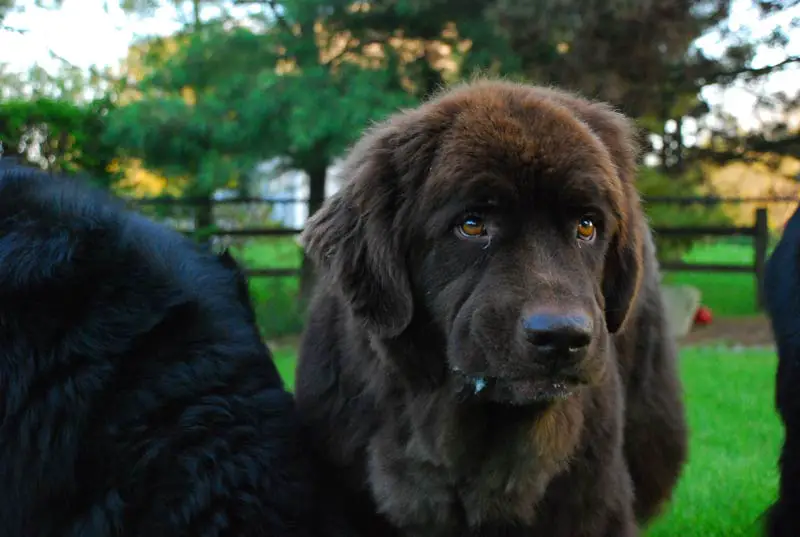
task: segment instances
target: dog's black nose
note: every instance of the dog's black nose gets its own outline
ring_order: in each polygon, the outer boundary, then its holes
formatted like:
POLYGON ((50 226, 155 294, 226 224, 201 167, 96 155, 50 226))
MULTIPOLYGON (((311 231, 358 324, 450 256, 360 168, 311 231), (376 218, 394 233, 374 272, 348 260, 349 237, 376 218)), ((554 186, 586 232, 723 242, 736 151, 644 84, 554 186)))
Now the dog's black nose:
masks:
POLYGON ((591 341, 593 328, 591 319, 585 314, 580 312, 562 314, 546 313, 535 313, 525 318, 523 324, 528 341, 536 347, 538 351, 543 352, 562 354, 575 354, 586 350, 591 341))

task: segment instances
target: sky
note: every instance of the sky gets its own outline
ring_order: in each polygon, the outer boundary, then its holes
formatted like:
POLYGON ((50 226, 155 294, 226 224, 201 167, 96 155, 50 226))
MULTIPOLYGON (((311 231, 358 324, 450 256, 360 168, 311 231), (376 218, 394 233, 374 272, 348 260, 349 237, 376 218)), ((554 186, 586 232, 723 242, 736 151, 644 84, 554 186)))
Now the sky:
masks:
MULTIPOLYGON (((126 15, 115 5, 109 5, 108 11, 104 10, 104 4, 116 4, 115 0, 64 0, 62 9, 50 10, 35 7, 32 0, 22 0, 27 6, 23 12, 9 14, 4 21, 4 25, 21 30, 26 30, 24 34, 0 30, 0 63, 6 63, 11 71, 24 72, 35 62, 54 73, 60 62, 49 55, 51 50, 73 64, 87 69, 92 65, 117 67, 126 55, 128 47, 134 39, 148 35, 165 35, 173 32, 180 27, 179 15, 174 8, 162 8, 151 17, 139 18, 126 15)), ((707 88, 703 95, 712 104, 720 103, 723 109, 737 117, 744 128, 755 127, 758 120, 752 113, 755 97, 752 92, 742 88, 732 88, 723 92, 713 88, 707 88)), ((800 91, 800 69, 791 69, 765 78, 765 89, 771 91, 782 90, 790 94, 800 91)), ((763 50, 756 58, 754 67, 775 63, 790 55, 800 55, 800 32, 795 32, 786 50, 763 50)), ((754 18, 749 0, 736 0, 731 19, 732 27, 751 25, 754 18)), ((788 26, 789 21, 800 16, 800 5, 788 12, 759 24, 753 25, 754 36, 767 34, 775 23, 788 26)), ((722 48, 716 35, 706 35, 697 44, 709 54, 718 53, 722 48)))

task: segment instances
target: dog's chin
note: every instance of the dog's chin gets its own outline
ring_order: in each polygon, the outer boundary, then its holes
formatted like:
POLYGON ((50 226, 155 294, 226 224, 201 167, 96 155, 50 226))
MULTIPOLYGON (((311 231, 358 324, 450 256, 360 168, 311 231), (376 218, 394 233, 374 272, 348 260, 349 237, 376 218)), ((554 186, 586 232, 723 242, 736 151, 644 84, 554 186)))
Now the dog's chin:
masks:
POLYGON ((566 379, 509 380, 495 379, 494 389, 490 390, 487 395, 493 402, 518 406, 537 405, 547 404, 570 398, 575 394, 579 387, 576 382, 566 379))
POLYGON ((565 400, 575 395, 583 384, 578 379, 570 378, 541 378, 509 379, 498 377, 465 374, 458 370, 454 370, 458 392, 463 400, 484 401, 500 404, 518 406, 542 406, 565 400))

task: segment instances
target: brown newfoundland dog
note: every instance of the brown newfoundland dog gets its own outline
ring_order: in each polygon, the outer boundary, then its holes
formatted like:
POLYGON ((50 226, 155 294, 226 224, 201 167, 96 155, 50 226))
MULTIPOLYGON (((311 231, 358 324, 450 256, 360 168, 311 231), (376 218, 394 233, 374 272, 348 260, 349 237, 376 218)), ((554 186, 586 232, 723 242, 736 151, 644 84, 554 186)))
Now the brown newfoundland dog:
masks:
POLYGON ((378 536, 461 536, 628 537, 638 535, 638 526, 654 516, 670 496, 686 456, 686 427, 674 345, 666 328, 653 243, 634 188, 636 156, 631 123, 604 104, 588 102, 565 92, 485 79, 454 88, 371 129, 353 149, 344 168, 349 181, 310 221, 303 239, 321 274, 300 352, 296 390, 299 409, 321 453, 338 470, 326 478, 338 483, 363 533, 378 536))

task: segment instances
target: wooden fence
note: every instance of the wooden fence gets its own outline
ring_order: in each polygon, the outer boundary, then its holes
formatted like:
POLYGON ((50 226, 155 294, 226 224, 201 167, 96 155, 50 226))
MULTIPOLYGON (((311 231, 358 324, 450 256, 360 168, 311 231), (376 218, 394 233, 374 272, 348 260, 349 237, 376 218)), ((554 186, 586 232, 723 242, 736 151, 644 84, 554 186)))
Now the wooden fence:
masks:
MULTIPOLYGON (((690 263, 678 261, 664 261, 660 264, 663 271, 675 271, 741 273, 753 274, 756 286, 756 303, 759 308, 763 306, 763 279, 769 244, 768 212, 766 206, 772 203, 785 202, 798 202, 798 199, 783 197, 757 198, 709 197, 650 197, 645 200, 646 204, 669 204, 682 205, 699 204, 711 206, 727 203, 753 203, 762 205, 754 210, 753 225, 744 227, 728 226, 657 227, 653 230, 658 236, 669 237, 748 237, 752 239, 754 255, 751 264, 722 264, 690 263)), ((253 227, 240 229, 222 229, 216 228, 202 233, 207 236, 222 237, 241 237, 245 238, 298 236, 303 229, 253 227)), ((153 198, 128 200, 134 209, 149 206, 168 206, 197 207, 210 204, 208 200, 203 198, 153 198)), ((306 203, 305 199, 240 198, 214 200, 211 205, 244 204, 293 204, 306 203)), ((249 268, 245 271, 249 277, 295 277, 300 275, 300 268, 249 268)))
POLYGON ((754 274, 756 289, 756 304, 759 309, 763 306, 763 279, 769 241, 768 214, 766 208, 762 207, 754 210, 754 224, 748 227, 701 226, 691 227, 655 227, 654 232, 657 236, 672 237, 739 237, 743 236, 752 238, 754 253, 753 262, 749 264, 727 264, 693 263, 678 261, 662 261, 660 265, 662 270, 667 271, 742 273, 754 274))
POLYGON ((756 306, 761 310, 764 305, 764 274, 769 245, 768 205, 774 203, 799 203, 800 199, 789 197, 651 197, 646 200, 647 204, 664 204, 685 205, 698 204, 709 206, 724 204, 754 203, 762 206, 754 208, 753 225, 744 227, 728 226, 656 227, 653 233, 666 237, 747 237, 752 240, 754 256, 751 264, 729 264, 691 263, 679 261, 661 261, 661 269, 667 271, 741 273, 752 274, 755 280, 756 306))
MULTIPOLYGON (((207 198, 182 198, 160 197, 158 198, 137 198, 127 200, 128 205, 132 208, 137 210, 148 207, 162 207, 199 208, 203 206, 216 206, 250 204, 256 204, 273 206, 280 204, 305 204, 308 200, 256 197, 248 197, 226 198, 209 201, 207 198)), ((253 238, 264 237, 298 237, 303 230, 283 227, 252 227, 236 229, 215 228, 202 231, 202 235, 206 237, 253 238)), ((301 273, 300 267, 294 268, 258 268, 246 267, 244 271, 248 277, 299 277, 301 273)), ((186 233, 191 235, 192 231, 186 233)))

